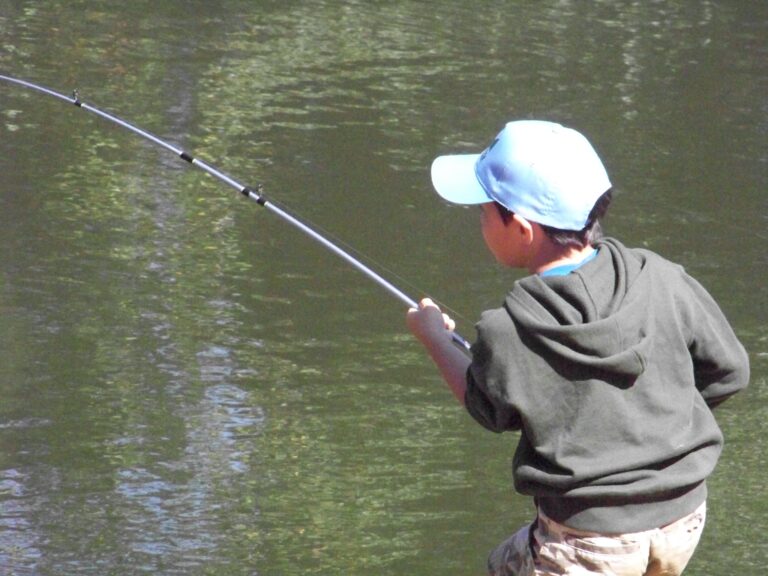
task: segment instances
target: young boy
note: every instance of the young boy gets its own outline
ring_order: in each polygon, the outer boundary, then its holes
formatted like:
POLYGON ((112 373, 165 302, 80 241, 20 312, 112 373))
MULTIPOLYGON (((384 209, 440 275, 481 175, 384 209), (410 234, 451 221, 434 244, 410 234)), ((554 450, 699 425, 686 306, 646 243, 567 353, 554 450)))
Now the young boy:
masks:
POLYGON ((453 203, 482 206, 481 229, 488 248, 502 265, 527 269, 531 275, 515 282, 500 308, 483 313, 469 359, 450 339, 455 323, 427 298, 407 314, 408 325, 427 350, 455 395, 479 423, 493 432, 521 431, 513 463, 515 489, 534 498, 537 518, 492 552, 488 561, 490 575, 573 574, 680 575, 698 543, 705 517, 706 481, 720 455, 723 438, 710 409, 747 385, 749 377, 748 357, 713 298, 680 267, 647 250, 630 249, 613 239, 601 237, 600 220, 610 202, 611 184, 597 153, 581 134, 558 124, 540 121, 509 122, 483 154, 441 156, 432 165, 432 182, 439 195, 453 203))

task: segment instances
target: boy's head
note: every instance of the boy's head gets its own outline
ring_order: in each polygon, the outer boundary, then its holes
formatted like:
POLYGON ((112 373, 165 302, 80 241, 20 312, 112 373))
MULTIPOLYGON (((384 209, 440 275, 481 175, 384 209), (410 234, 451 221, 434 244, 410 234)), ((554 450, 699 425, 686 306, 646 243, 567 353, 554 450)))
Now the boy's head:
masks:
POLYGON ((599 156, 585 137, 574 130, 553 122, 525 120, 508 123, 486 150, 480 154, 469 154, 440 156, 433 162, 431 173, 433 185, 440 196, 452 203, 468 205, 495 202, 508 210, 542 226, 548 233, 560 231, 582 231, 591 223, 590 217, 597 202, 612 187, 599 156))

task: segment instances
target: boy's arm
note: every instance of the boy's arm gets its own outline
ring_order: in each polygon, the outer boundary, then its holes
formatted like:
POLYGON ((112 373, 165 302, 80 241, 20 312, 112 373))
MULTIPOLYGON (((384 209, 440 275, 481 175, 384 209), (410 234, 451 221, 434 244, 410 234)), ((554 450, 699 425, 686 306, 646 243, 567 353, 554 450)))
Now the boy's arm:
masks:
POLYGON ((748 356, 721 310, 709 293, 696 280, 687 278, 697 297, 689 303, 694 308, 691 314, 692 340, 688 345, 693 360, 696 385, 710 408, 714 408, 748 385, 750 373, 748 356))
POLYGON ((452 339, 452 332, 455 326, 454 322, 446 315, 429 299, 423 299, 419 304, 418 309, 409 309, 407 316, 407 324, 412 332, 424 346, 451 390, 459 402, 464 406, 467 386, 466 379, 467 370, 470 364, 470 359, 467 354, 457 347, 452 339))

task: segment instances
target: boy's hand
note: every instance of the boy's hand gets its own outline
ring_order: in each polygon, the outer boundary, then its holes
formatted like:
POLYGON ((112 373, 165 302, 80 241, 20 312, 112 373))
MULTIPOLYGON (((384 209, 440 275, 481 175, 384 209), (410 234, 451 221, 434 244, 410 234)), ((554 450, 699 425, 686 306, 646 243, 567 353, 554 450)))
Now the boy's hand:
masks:
POLYGON ((425 347, 438 368, 449 387, 459 402, 464 405, 466 390, 466 372, 470 364, 470 360, 465 351, 459 349, 454 343, 452 337, 452 332, 455 328, 455 322, 445 314, 430 299, 426 298, 420 301, 417 309, 412 307, 407 314, 407 325, 416 337, 425 347))
POLYGON ((455 328, 455 322, 446 314, 442 313, 439 307, 429 298, 424 298, 419 303, 418 309, 410 308, 407 314, 407 324, 412 333, 425 345, 429 344, 441 339, 450 338, 450 334, 455 328))

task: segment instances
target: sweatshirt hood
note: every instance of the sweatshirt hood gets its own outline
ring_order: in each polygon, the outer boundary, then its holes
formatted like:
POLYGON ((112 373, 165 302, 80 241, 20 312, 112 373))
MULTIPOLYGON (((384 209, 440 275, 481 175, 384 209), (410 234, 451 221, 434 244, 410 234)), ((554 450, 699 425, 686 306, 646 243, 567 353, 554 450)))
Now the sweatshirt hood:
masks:
POLYGON ((518 282, 506 298, 505 309, 525 337, 534 341, 531 345, 546 352, 552 365, 580 366, 591 371, 597 370, 634 379, 645 371, 649 338, 647 332, 651 285, 647 268, 649 263, 642 252, 630 251, 615 239, 605 239, 597 244, 598 254, 593 260, 567 275, 546 277, 530 276, 518 282), (589 274, 582 273, 589 268, 589 274))

